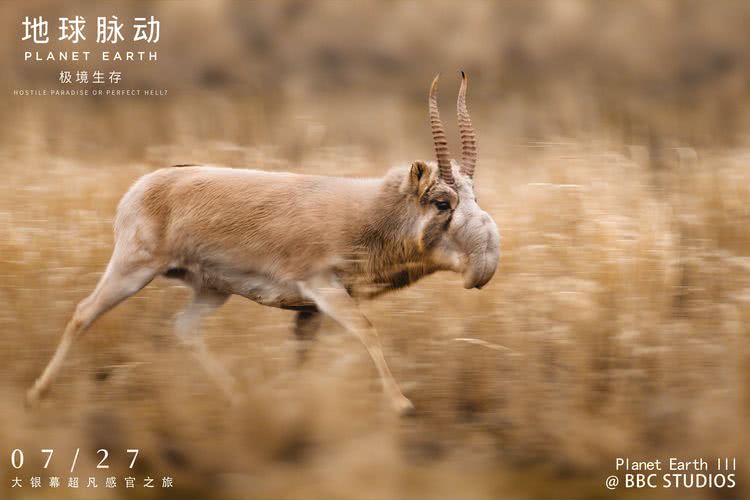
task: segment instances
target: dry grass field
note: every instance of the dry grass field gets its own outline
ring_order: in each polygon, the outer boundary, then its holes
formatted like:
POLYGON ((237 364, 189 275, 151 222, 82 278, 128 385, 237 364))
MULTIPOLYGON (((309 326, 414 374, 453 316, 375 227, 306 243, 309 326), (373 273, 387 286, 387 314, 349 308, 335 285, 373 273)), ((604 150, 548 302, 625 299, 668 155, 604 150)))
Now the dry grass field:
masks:
MULTIPOLYGON (((136 475, 175 478, 174 498, 607 498, 603 479, 613 472, 615 457, 738 457, 738 487, 728 492, 658 490, 659 498, 742 498, 750 495, 750 180, 748 32, 741 32, 750 10, 730 1, 713 10, 695 2, 613 3, 606 18, 599 3, 581 5, 584 13, 569 12, 566 2, 544 2, 537 13, 516 3, 478 5, 455 18, 460 33, 473 32, 453 48, 449 38, 428 50, 422 45, 447 14, 426 16, 399 2, 383 13, 368 1, 344 14, 355 26, 369 12, 374 33, 355 43, 355 27, 331 34, 320 28, 344 15, 327 2, 310 11, 295 2, 243 10, 240 2, 219 2, 215 12, 182 11, 172 3, 158 4, 166 31, 170 19, 219 19, 232 14, 253 36, 239 44, 250 63, 230 64, 241 50, 217 35, 215 57, 197 51, 193 66, 163 67, 186 78, 158 82, 161 72, 149 83, 175 89, 168 97, 145 99, 22 98, 10 96, 13 86, 52 85, 54 71, 28 71, 7 59, 10 86, 3 90, 0 135, 0 450, 26 449, 29 470, 42 470, 41 448, 83 451, 81 470, 95 471, 97 449, 141 448, 136 475), (201 163, 353 176, 378 176, 394 165, 432 158, 425 95, 432 73, 457 69, 461 63, 474 70, 469 104, 481 144, 476 183, 480 203, 495 219, 503 235, 500 268, 485 290, 463 290, 459 278, 443 273, 362 306, 380 333, 391 369, 418 410, 415 417, 400 421, 388 409, 365 349, 332 322, 327 322, 307 364, 296 366, 291 314, 234 298, 204 325, 208 345, 241 383, 248 400, 231 408, 171 332, 172 320, 189 296, 177 282, 161 278, 99 320, 74 348, 48 399, 35 412, 24 409, 22 396, 49 358, 76 303, 91 291, 110 256, 114 210, 121 195, 140 175, 168 164, 201 163), (292 41, 276 39, 265 27, 286 22, 292 41), (640 18, 653 30, 632 38, 640 18), (290 44, 310 39, 300 55, 290 44), (378 28, 395 19, 390 36, 378 28), (218 67, 198 67, 204 55, 218 67), (692 31, 680 28, 682 19, 693 20, 692 31)), ((2 498, 131 498, 125 490, 33 491, 7 488, 16 471, 2 466, 2 498)), ((445 72, 441 100, 453 152, 458 152, 452 109, 458 81, 445 72)), ((126 454, 112 457, 113 474, 127 475, 126 454)), ((22 4, 2 7, 3 20, 25 14, 22 4)), ((67 464, 58 463, 50 471, 67 477, 67 464)), ((136 495, 153 499, 166 493, 140 490, 136 495)), ((162 53, 173 50, 166 35, 162 53)))

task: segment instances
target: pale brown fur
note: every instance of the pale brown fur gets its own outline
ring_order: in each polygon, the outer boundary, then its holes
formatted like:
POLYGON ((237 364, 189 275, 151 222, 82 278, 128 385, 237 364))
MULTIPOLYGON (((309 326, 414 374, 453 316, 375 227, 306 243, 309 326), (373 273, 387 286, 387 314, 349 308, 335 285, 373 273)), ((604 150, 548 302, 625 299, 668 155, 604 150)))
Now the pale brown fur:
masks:
POLYGON ((177 336, 191 347, 201 364, 232 400, 239 394, 231 377, 208 352, 198 332, 201 320, 233 294, 244 296, 263 305, 298 310, 296 335, 308 341, 318 329, 320 313, 327 314, 363 341, 378 370, 386 392, 398 412, 409 412, 413 406, 401 393, 386 364, 374 328, 358 310, 356 301, 406 286, 440 269, 463 273, 465 288, 480 288, 493 276, 499 255, 499 239, 494 221, 476 205, 472 180, 456 163, 448 181, 436 165, 417 161, 409 167, 392 169, 382 178, 358 179, 203 166, 183 166, 161 169, 140 178, 121 199, 115 220, 115 249, 106 270, 94 292, 78 305, 54 356, 29 393, 28 400, 33 403, 47 390, 74 340, 103 313, 145 286, 157 275, 180 278, 194 290, 193 299, 176 323, 177 336))

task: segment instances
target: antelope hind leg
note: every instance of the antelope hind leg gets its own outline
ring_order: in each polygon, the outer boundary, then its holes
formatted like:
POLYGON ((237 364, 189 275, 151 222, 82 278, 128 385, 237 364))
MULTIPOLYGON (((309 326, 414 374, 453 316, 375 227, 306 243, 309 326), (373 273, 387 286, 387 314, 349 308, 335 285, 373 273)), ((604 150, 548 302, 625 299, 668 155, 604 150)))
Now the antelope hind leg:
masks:
POLYGON ((158 270, 152 265, 134 262, 115 251, 104 274, 93 292, 78 304, 72 317, 65 329, 59 344, 52 358, 41 375, 27 393, 26 400, 27 406, 33 406, 45 395, 62 365, 67 354, 75 340, 90 327, 93 322, 101 315, 121 302, 139 291, 153 279, 158 270))
POLYGON ((238 403, 241 399, 235 380, 218 359, 209 351, 201 334, 200 329, 202 320, 209 314, 225 303, 229 295, 207 289, 196 289, 191 301, 184 311, 179 314, 175 322, 175 332, 179 340, 188 348, 204 370, 232 404, 238 403))

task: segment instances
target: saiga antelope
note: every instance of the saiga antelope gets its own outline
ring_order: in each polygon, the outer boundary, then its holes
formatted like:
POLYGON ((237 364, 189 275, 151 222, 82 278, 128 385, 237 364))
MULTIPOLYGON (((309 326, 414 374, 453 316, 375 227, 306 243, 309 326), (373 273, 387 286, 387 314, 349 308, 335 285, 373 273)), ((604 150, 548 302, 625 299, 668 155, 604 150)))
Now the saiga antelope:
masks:
POLYGON ((140 178, 120 200, 114 224, 115 244, 112 257, 94 292, 78 304, 52 359, 27 394, 28 403, 35 403, 48 389, 72 344, 100 315, 140 290, 158 275, 179 278, 193 290, 192 301, 176 320, 176 334, 191 346, 206 370, 231 399, 237 394, 232 378, 208 353, 198 331, 201 319, 224 303, 231 294, 240 295, 264 305, 297 311, 294 332, 299 340, 311 339, 319 328, 321 313, 329 316, 362 341, 377 368, 386 394, 398 413, 409 413, 414 407, 401 392, 384 359, 376 331, 357 307, 357 300, 370 298, 389 290, 405 287, 436 271, 449 270, 462 274, 465 289, 480 288, 492 278, 499 260, 499 234, 494 220, 476 204, 473 181, 476 159, 476 139, 465 102, 467 81, 463 71, 457 106, 462 152, 461 164, 451 160, 437 105, 437 77, 433 80, 429 95, 429 115, 437 162, 414 161, 409 168, 394 168, 381 178, 357 179, 202 166, 174 167, 158 170, 140 178))

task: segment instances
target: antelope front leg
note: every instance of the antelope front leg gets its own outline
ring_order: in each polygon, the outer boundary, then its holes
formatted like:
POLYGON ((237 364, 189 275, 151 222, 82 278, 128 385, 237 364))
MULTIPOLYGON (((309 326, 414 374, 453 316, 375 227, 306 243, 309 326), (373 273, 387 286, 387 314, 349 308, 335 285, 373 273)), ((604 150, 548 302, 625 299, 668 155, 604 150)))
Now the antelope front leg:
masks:
POLYGON ((391 403, 400 415, 410 415, 414 410, 412 403, 402 394, 389 369, 383 355, 377 332, 367 319, 360 311, 355 301, 337 279, 332 276, 320 276, 304 282, 299 282, 299 286, 302 293, 315 303, 320 311, 329 316, 358 338, 365 346, 378 371, 386 396, 390 399, 391 403))
POLYGON ((299 365, 303 364, 307 357, 313 340, 321 324, 321 313, 317 311, 298 311, 295 320, 294 332, 297 342, 297 361, 299 365))

